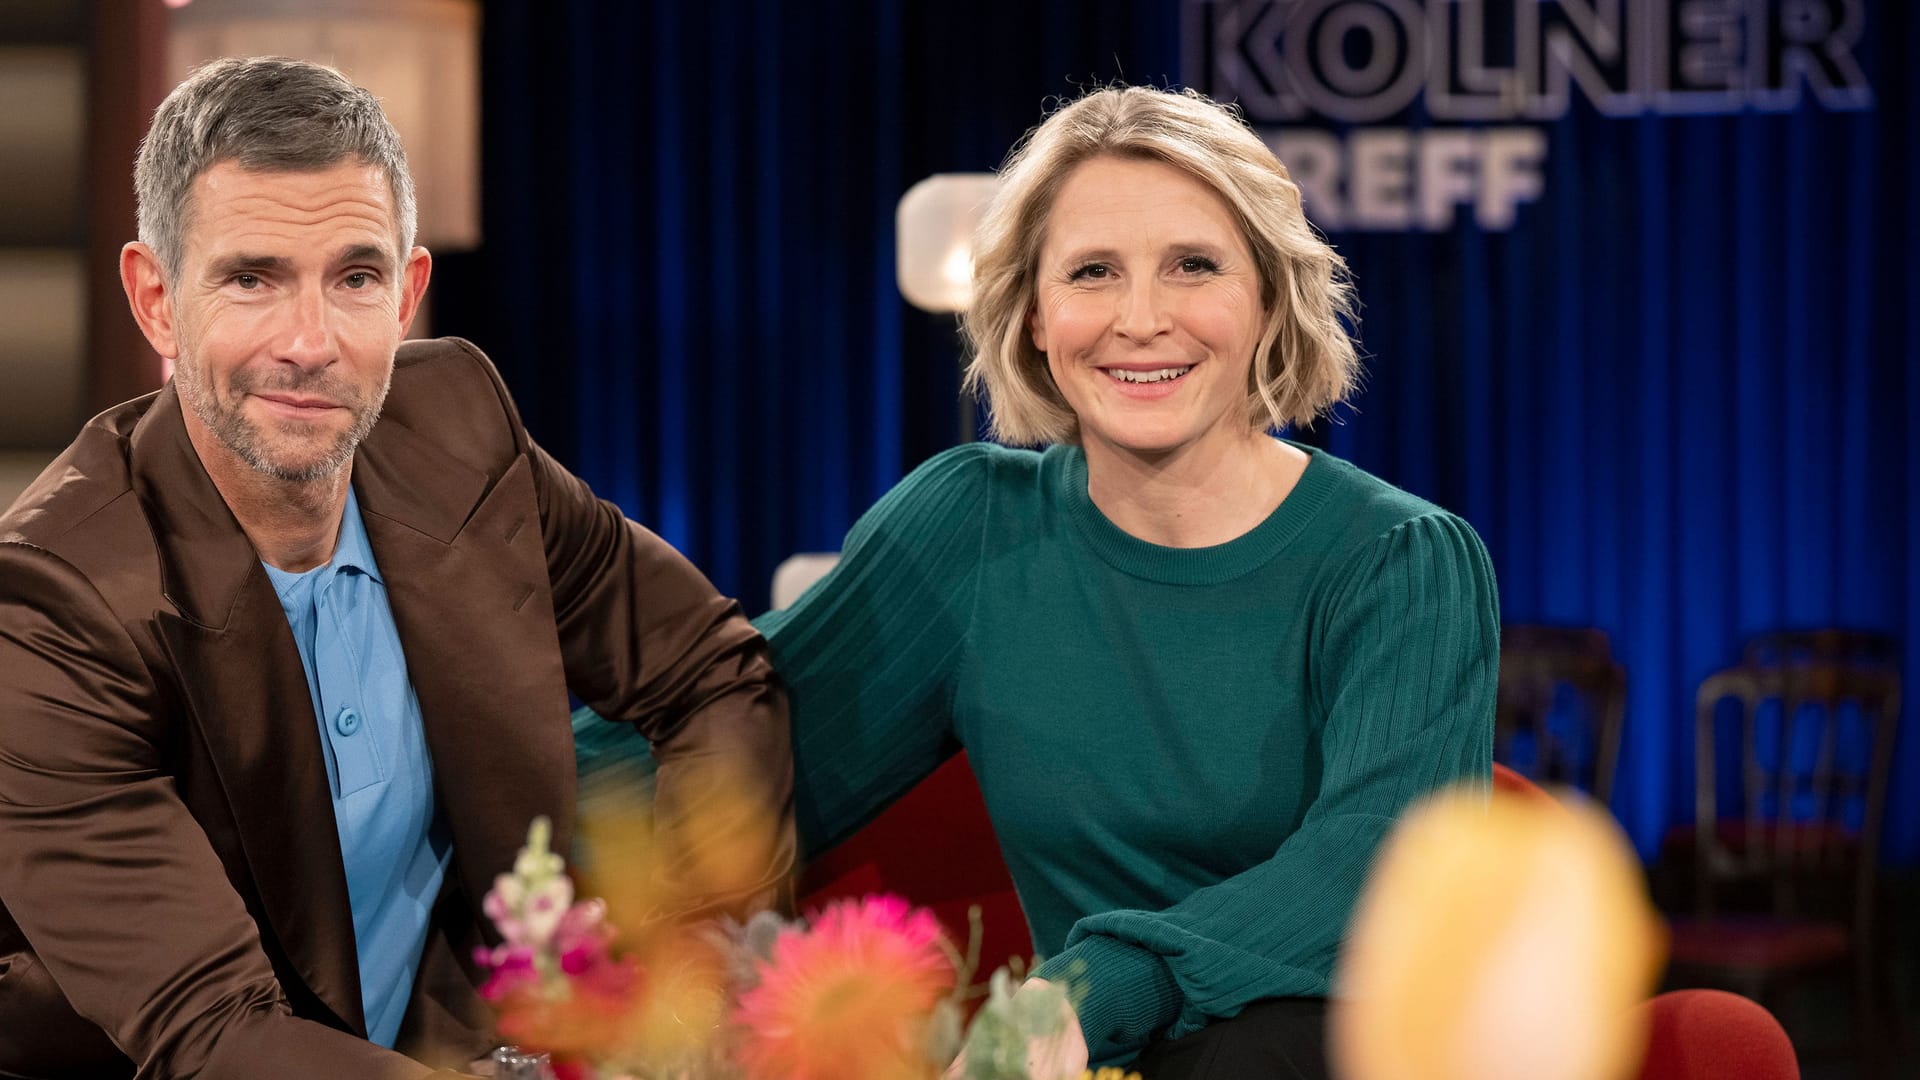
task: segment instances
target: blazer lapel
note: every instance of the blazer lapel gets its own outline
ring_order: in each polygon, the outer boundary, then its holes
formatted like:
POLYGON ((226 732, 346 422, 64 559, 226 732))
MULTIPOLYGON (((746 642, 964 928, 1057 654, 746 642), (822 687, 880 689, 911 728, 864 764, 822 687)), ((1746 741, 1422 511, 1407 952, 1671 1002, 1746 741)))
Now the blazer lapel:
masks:
POLYGON ((533 816, 544 815, 553 820, 555 849, 566 852, 573 818, 575 772, 565 675, 557 641, 537 499, 528 460, 522 454, 494 481, 393 420, 384 420, 359 450, 354 477, 363 516, 401 637, 408 673, 420 702, 435 774, 435 791, 452 829, 456 870, 483 926, 478 907, 496 875, 509 871, 533 816))
POLYGON ((307 986, 354 1032, 365 1033, 351 914, 322 749, 301 661, 279 601, 253 548, 203 468, 187 437, 176 392, 169 383, 131 435, 132 481, 153 528, 160 557, 163 593, 178 612, 157 612, 158 628, 231 811, 245 863, 274 934, 307 986))

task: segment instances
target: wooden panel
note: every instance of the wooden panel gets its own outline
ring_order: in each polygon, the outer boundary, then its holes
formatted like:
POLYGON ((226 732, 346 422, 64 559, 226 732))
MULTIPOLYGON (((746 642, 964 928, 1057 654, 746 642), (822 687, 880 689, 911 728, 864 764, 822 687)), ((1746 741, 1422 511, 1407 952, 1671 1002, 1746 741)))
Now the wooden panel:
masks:
POLYGON ((87 146, 87 174, 97 180, 88 192, 88 326, 86 400, 91 412, 156 389, 163 380, 163 367, 132 320, 118 278, 119 249, 136 235, 132 171, 137 149, 150 117, 169 87, 164 74, 167 8, 151 0, 97 0, 93 5, 87 146))
POLYGON ((0 451, 0 512, 4 512, 12 502, 47 466, 54 455, 49 451, 0 451))
POLYGON ((76 47, 44 46, 0 46, 0 100, 7 104, 0 112, 0 190, 7 194, 0 202, 0 245, 78 245, 83 235, 82 171, 85 99, 83 51, 76 47))
POLYGON ((86 6, 74 0, 5 0, 0 6, 0 39, 10 43, 46 43, 79 44, 84 38, 87 16, 86 6))
POLYGON ((72 440, 83 418, 82 363, 85 316, 84 257, 78 250, 0 250, 0 380, 0 449, 25 449, 62 446, 72 440))

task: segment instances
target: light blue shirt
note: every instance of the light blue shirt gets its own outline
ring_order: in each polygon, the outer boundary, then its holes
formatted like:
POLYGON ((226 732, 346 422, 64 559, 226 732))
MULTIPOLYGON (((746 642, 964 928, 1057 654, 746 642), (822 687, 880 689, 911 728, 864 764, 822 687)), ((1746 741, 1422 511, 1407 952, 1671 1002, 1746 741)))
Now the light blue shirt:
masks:
POLYGON ((408 676, 401 643, 355 496, 350 487, 335 552, 330 563, 303 573, 289 573, 263 563, 286 612, 305 670, 327 765, 336 826, 346 874, 368 1035, 372 1043, 392 1047, 409 1001, 432 910, 448 865, 451 841, 435 803, 432 767, 419 704, 408 676))

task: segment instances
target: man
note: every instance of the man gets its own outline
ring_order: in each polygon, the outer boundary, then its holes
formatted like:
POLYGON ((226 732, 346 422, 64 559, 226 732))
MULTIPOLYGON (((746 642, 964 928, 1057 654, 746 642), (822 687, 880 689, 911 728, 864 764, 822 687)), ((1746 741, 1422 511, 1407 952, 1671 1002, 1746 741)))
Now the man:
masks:
POLYGON ((0 1076, 399 1077, 483 1055, 491 1037, 470 954, 486 937, 479 901, 542 813, 565 851, 575 791, 568 689, 606 716, 636 723, 661 761, 655 814, 671 842, 691 820, 757 844, 756 874, 715 903, 751 904, 791 866, 790 771, 784 703, 752 627, 677 553, 592 494, 530 441, 492 365, 464 341, 400 344, 429 280, 431 257, 412 243, 415 202, 399 141, 372 96, 325 67, 278 59, 222 61, 199 70, 159 108, 136 165, 140 240, 124 249, 121 273, 136 321, 176 372, 167 388, 97 416, 0 521, 0 1076))

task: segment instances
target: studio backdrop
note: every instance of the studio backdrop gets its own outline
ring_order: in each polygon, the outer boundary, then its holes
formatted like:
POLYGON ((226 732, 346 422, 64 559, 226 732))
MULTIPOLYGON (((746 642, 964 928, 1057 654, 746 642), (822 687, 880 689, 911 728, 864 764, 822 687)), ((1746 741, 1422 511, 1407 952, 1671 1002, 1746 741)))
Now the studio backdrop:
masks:
MULTIPOLYGON (((1897 634, 1910 682, 1920 676, 1920 434, 1920 216, 1911 205, 1920 180, 1920 21, 1894 0, 1279 0, 789 4, 750 0, 691 5, 493 0, 485 6, 483 69, 484 246, 439 266, 436 329, 472 337, 499 361, 537 438, 606 496, 668 538, 755 612, 765 607, 771 570, 789 553, 835 549, 855 517, 920 459, 959 440, 955 320, 909 309, 894 284, 894 205, 910 185, 931 173, 990 170, 1051 104, 1112 80, 1191 86, 1234 101, 1297 175, 1313 216, 1352 265, 1363 301, 1366 389, 1330 423, 1296 434, 1467 517, 1488 543, 1499 577, 1504 620, 1602 627, 1628 670, 1631 691, 1613 807, 1645 854, 1691 810, 1693 690, 1759 631, 1835 624, 1897 634)), ((1897 751, 1885 849, 1898 861, 1920 860, 1920 738, 1909 703, 1897 751)))

